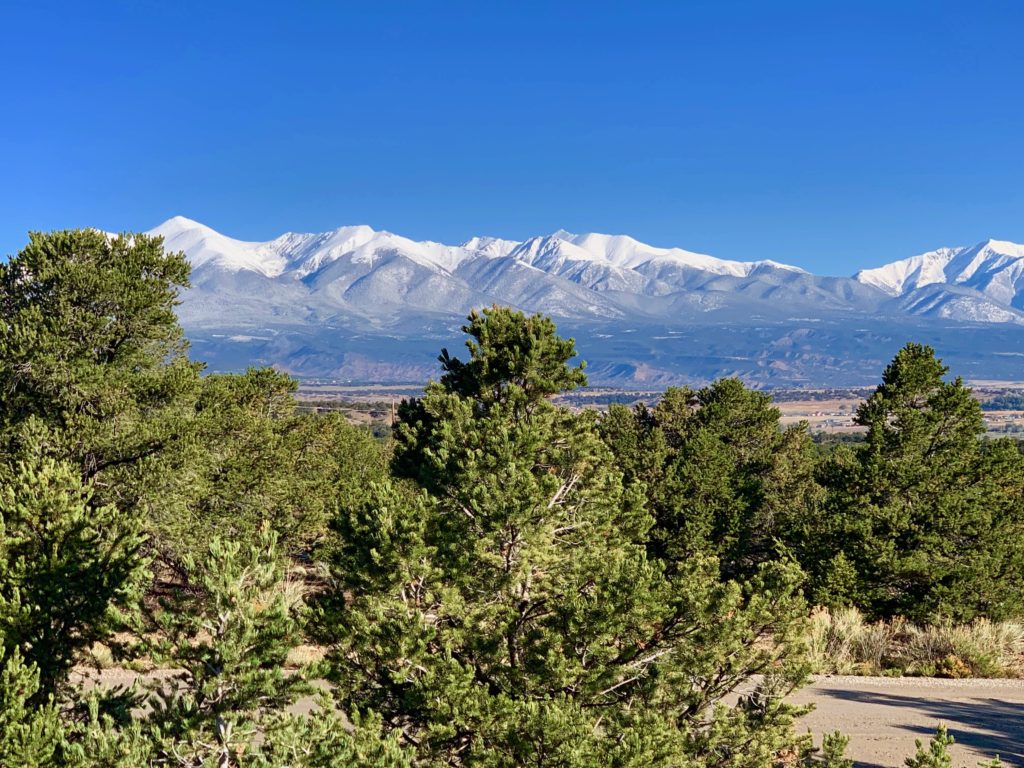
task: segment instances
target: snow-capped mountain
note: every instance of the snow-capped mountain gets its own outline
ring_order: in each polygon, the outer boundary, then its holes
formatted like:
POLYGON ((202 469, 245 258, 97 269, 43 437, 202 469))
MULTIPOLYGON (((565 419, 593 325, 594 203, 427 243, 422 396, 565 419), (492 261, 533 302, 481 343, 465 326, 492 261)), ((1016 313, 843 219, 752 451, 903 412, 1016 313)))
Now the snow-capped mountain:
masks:
POLYGON ((641 274, 668 266, 742 278, 759 269, 777 269, 804 274, 802 269, 766 260, 747 262, 730 261, 677 248, 658 248, 641 243, 630 237, 595 234, 574 235, 564 231, 519 242, 490 237, 475 237, 458 246, 416 241, 365 226, 350 226, 319 234, 287 233, 267 242, 247 242, 229 238, 196 221, 177 215, 148 233, 163 236, 167 249, 185 251, 195 269, 210 265, 229 271, 250 270, 273 278, 288 272, 297 277, 304 277, 339 259, 372 266, 376 256, 393 252, 428 268, 454 273, 466 260, 511 258, 551 274, 571 273, 586 265, 615 271, 631 270, 641 274))
MULTIPOLYGON (((856 274, 853 278, 820 276, 768 260, 733 261, 677 248, 652 247, 627 236, 557 232, 519 242, 478 236, 458 245, 422 242, 365 226, 350 226, 319 234, 288 233, 266 242, 241 242, 185 217, 174 217, 149 232, 163 237, 166 249, 183 251, 193 264, 192 287, 183 298, 180 315, 201 356, 221 368, 272 362, 303 376, 424 376, 439 347, 457 337, 461 320, 472 308, 498 303, 549 314, 577 335, 581 351, 599 377, 669 381, 732 374, 779 382, 838 379, 884 361, 873 348, 913 339, 971 337, 963 352, 977 353, 980 339, 1024 338, 1024 246, 993 240, 968 248, 941 249, 856 274)), ((1011 349, 991 353, 1003 369, 1022 364, 1011 349)))
MULTIPOLYGON (((855 277, 859 281, 876 287, 894 296, 913 296, 925 287, 933 287, 926 295, 944 294, 938 303, 926 301, 928 312, 954 305, 967 308, 967 314, 963 318, 994 322, 1020 322, 1019 318, 1011 309, 1024 309, 1024 246, 1007 241, 989 240, 970 247, 942 248, 880 267, 859 271, 855 277), (960 287, 970 289, 980 295, 953 292, 948 290, 936 291, 934 286, 960 287)), ((955 310, 944 316, 955 317, 955 310)), ((921 303, 916 299, 909 306, 921 303)))

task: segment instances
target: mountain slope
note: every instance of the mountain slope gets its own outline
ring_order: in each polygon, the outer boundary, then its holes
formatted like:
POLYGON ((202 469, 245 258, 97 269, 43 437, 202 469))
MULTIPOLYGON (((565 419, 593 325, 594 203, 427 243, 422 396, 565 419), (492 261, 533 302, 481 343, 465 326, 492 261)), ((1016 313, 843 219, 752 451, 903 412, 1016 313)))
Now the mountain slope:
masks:
POLYGON ((944 248, 885 265, 879 268, 862 270, 854 276, 857 281, 877 287, 893 296, 902 296, 922 287, 936 284, 961 286, 972 289, 998 303, 1020 308, 1024 307, 1024 246, 1005 241, 989 240, 970 247, 944 248))
POLYGON ((192 288, 184 295, 179 314, 200 356, 221 369, 272 363, 299 375, 423 379, 433 371, 437 349, 458 336, 462 318, 473 308, 498 303, 551 315, 579 336, 578 345, 598 380, 645 382, 693 381, 734 374, 765 383, 869 381, 878 374, 874 350, 896 348, 908 338, 941 340, 940 352, 983 361, 986 370, 1015 374, 1023 359, 1014 355, 1024 335, 1024 246, 993 240, 968 248, 941 249, 856 274, 853 278, 820 276, 767 260, 731 261, 680 249, 649 246, 627 236, 558 232, 520 242, 477 236, 459 245, 420 242, 365 226, 348 226, 324 233, 289 233, 264 243, 237 241, 185 217, 174 217, 150 232, 164 236, 166 248, 184 251, 193 265, 192 288))

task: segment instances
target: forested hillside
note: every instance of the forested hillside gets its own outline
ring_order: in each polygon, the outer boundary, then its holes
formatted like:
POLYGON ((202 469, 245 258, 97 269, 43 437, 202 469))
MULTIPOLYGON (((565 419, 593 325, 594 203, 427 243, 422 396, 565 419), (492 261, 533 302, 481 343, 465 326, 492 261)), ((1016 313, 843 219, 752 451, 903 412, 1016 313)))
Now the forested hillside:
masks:
POLYGON ((802 712, 785 699, 810 673, 812 608, 857 608, 871 619, 934 622, 1016 619, 1024 612, 1024 460, 1016 442, 984 440, 980 406, 926 346, 909 343, 894 357, 855 420, 867 429, 865 442, 821 451, 802 425, 783 429, 770 396, 727 378, 699 390, 669 389, 657 405, 575 411, 552 402, 554 395, 586 385, 586 370, 550 319, 495 306, 468 316, 466 352, 441 350, 439 378, 400 407, 392 438, 378 438, 338 416, 297 410, 294 380, 272 369, 209 376, 191 355, 174 310, 189 279, 188 262, 155 237, 76 230, 38 234, 0 270, 0 766, 116 767, 560 766, 737 768, 778 765, 842 764, 840 736, 829 736, 819 752, 793 722, 802 712), (101 648, 115 665, 162 670, 132 690, 104 690, 86 684, 101 648), (320 704, 313 715, 293 714, 288 707, 317 690, 320 704), (312 645, 324 652, 294 669, 295 649, 312 645))

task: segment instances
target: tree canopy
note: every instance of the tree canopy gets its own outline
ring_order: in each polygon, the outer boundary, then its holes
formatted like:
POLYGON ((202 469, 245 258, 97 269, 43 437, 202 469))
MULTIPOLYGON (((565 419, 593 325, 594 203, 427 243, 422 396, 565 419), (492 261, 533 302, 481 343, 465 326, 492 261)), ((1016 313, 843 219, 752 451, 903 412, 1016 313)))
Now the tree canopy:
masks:
POLYGON ((380 484, 360 506, 344 511, 335 524, 341 543, 333 571, 344 598, 328 610, 333 677, 346 704, 378 711, 426 763, 449 765, 668 765, 685 753, 695 764, 722 765, 714 754, 731 754, 732 765, 752 764, 786 740, 792 712, 777 697, 802 677, 796 640, 804 611, 789 568, 768 568, 747 584, 720 581, 715 560, 696 558, 667 573, 661 561, 647 556, 653 520, 640 493, 627 487, 590 414, 577 414, 548 402, 558 387, 581 383, 580 370, 567 367, 573 346, 557 338, 553 326, 505 309, 470 317, 470 363, 441 356, 448 374, 402 410, 395 452, 395 471, 415 485, 380 484), (767 681, 755 697, 728 708, 723 701, 755 672, 768 674, 767 681), (543 376, 529 373, 537 356, 546 357, 543 376))
MULTIPOLYGON (((793 728, 801 710, 784 697, 806 678, 808 603, 857 606, 874 617, 931 620, 1020 617, 1024 608, 1024 459, 1017 443, 985 439, 980 405, 927 346, 907 344, 883 372, 881 383, 855 414, 865 441, 818 454, 804 424, 785 426, 770 396, 727 378, 697 389, 669 388, 656 404, 598 412, 561 406, 558 395, 588 382, 572 339, 560 338, 552 319, 494 306, 468 316, 465 360, 441 350, 441 377, 400 407, 393 435, 382 441, 335 414, 300 413, 296 380, 273 368, 203 375, 174 316, 179 293, 188 286, 188 262, 154 237, 71 230, 34 235, 0 270, 0 765, 106 768, 341 768, 351 766, 739 768, 815 764, 809 737, 793 728), (88 690, 75 679, 105 651, 116 664, 146 659, 174 671, 132 691, 88 690), (309 716, 289 712, 315 675, 331 681, 309 716), (300 652, 327 658, 286 669, 300 652)), ((846 766, 840 734, 825 740, 824 764, 846 766)))
POLYGON ((821 467, 820 475, 829 492, 820 527, 810 531, 821 548, 808 566, 828 599, 858 604, 878 616, 902 615, 921 620, 943 616, 965 621, 979 615, 1000 618, 1020 613, 1024 552, 1022 545, 1024 466, 1016 446, 1008 441, 981 442, 984 431, 980 405, 960 379, 945 381, 946 369, 930 347, 908 343, 884 371, 881 384, 857 412, 855 422, 867 428, 866 443, 859 449, 838 448, 821 467))
POLYGON ((752 575, 762 563, 778 560, 795 537, 795 531, 821 501, 822 493, 814 478, 814 457, 805 425, 783 429, 769 395, 745 388, 738 379, 724 379, 699 390, 669 388, 654 408, 611 406, 599 428, 615 454, 628 482, 642 489, 656 521, 651 538, 652 553, 672 564, 703 554, 717 556, 725 576, 752 575))

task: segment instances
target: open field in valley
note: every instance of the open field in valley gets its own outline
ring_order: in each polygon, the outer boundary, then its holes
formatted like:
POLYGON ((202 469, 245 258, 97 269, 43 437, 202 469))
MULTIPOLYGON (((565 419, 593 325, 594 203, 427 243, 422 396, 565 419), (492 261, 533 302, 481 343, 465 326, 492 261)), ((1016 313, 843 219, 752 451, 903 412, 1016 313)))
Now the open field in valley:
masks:
MULTIPOLYGON (((303 408, 343 411, 349 420, 358 425, 384 424, 390 422, 392 404, 397 404, 404 398, 420 395, 423 389, 401 384, 372 386, 365 385, 302 384, 297 398, 303 408)), ((772 395, 781 414, 780 423, 785 426, 802 422, 808 422, 810 431, 841 435, 862 432, 852 421, 858 406, 872 390, 808 390, 773 390, 772 395)), ((621 389, 594 387, 559 398, 572 407, 606 409, 611 402, 632 405, 640 402, 655 403, 660 396, 660 391, 621 389)), ((983 415, 990 435, 1024 434, 1024 409, 986 410, 983 415)), ((983 381, 973 383, 975 394, 982 403, 1000 395, 1024 393, 1024 382, 983 381)))

